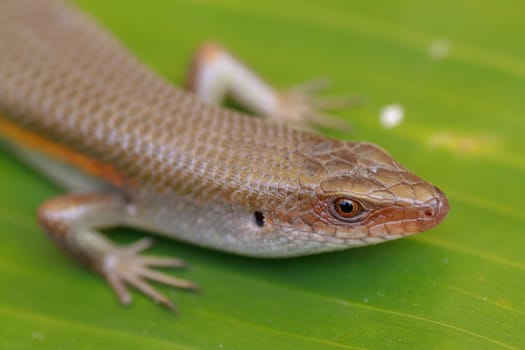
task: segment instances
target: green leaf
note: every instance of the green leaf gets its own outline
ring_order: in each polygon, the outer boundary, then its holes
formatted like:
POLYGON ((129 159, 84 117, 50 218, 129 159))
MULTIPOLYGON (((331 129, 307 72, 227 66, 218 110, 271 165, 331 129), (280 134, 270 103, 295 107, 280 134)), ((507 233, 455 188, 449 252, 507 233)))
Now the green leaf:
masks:
MULTIPOLYGON (((263 260, 237 257, 158 238, 155 253, 178 256, 193 263, 190 269, 177 274, 199 283, 205 292, 196 294, 161 289, 177 302, 180 313, 175 316, 136 293, 133 306, 120 307, 108 287, 98 277, 70 262, 41 232, 35 220, 35 211, 41 201, 59 194, 60 190, 7 154, 0 152, 0 349, 91 349, 95 348, 216 349, 512 349, 525 348, 525 213, 521 202, 524 194, 525 152, 523 94, 525 90, 524 1, 508 0, 495 4, 469 1, 377 1, 305 0, 250 2, 238 0, 207 1, 77 0, 78 4, 107 26, 144 61, 179 86, 192 51, 201 41, 213 39, 224 44, 269 80, 284 87, 320 74, 333 78, 334 92, 354 92, 366 97, 366 106, 338 114, 354 123, 352 134, 334 133, 337 138, 366 140, 378 143, 415 172, 439 185, 449 196, 452 211, 444 223, 430 232, 382 245, 297 259, 263 260), (405 122, 389 130, 381 128, 378 118, 381 106, 399 102, 406 111, 405 122)), ((111 234, 125 241, 144 236, 143 232, 120 230, 111 234)))

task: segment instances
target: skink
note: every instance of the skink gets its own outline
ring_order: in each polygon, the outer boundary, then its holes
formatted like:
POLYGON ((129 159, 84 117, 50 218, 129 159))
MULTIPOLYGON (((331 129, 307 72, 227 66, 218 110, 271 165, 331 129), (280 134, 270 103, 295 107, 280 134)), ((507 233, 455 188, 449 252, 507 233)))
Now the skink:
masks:
POLYGON ((38 209, 38 219, 45 232, 63 249, 106 279, 123 304, 132 301, 128 287, 134 287, 172 309, 174 303, 148 284, 152 280, 178 288, 195 288, 194 283, 155 271, 155 267, 184 265, 176 258, 141 255, 152 244, 148 238, 127 246, 119 246, 101 234, 98 229, 116 226, 133 226, 206 247, 248 256, 277 257, 304 255, 384 242, 429 229, 441 222, 448 212, 448 201, 441 190, 410 172, 379 147, 371 143, 336 141, 288 125, 323 121, 307 88, 280 93, 268 86, 218 46, 206 44, 196 56, 188 84, 193 93, 177 89, 142 64, 106 32, 87 17, 63 2, 50 0, 0 0, 0 134, 10 149, 72 192, 47 201, 38 209), (227 91, 257 113, 268 118, 256 118, 211 105, 227 91))

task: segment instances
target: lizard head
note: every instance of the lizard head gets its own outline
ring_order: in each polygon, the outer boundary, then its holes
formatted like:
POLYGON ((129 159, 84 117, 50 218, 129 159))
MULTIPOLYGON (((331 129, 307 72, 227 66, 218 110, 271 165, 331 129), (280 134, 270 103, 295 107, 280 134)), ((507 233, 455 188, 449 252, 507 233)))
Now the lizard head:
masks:
MULTIPOLYGON (((295 198, 285 199, 275 213, 281 227, 293 227, 289 234, 295 235, 294 240, 309 241, 305 246, 309 253, 340 249, 384 242, 427 230, 439 224, 448 214, 449 206, 446 196, 437 187, 415 175, 396 161, 386 152, 375 144, 324 140, 316 144, 302 159, 303 164, 298 177, 299 189, 295 198)), ((299 248, 298 254, 304 254, 299 248)))
POLYGON ((263 176, 247 175, 247 191, 235 191, 230 194, 226 210, 215 213, 209 210, 212 220, 199 220, 196 224, 213 222, 213 232, 220 226, 222 234, 210 236, 214 239, 210 244, 220 249, 253 256, 278 257, 303 255, 331 251, 384 242, 427 230, 439 224, 448 214, 449 204, 443 192, 433 185, 417 176, 396 161, 380 147, 370 143, 350 142, 323 139, 312 136, 295 144, 297 148, 291 152, 265 154, 265 158, 272 157, 272 167, 267 168, 269 163, 257 161, 255 165, 260 166, 256 172, 250 167, 246 172, 263 176))

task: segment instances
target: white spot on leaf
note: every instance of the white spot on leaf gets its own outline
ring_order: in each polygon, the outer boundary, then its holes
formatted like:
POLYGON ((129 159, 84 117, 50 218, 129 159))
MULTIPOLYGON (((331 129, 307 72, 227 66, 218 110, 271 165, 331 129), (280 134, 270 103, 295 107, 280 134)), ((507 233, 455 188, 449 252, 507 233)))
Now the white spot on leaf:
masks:
POLYGON ((403 121, 404 117, 404 108, 398 103, 388 105, 382 108, 380 112, 380 122, 383 128, 388 129, 392 128, 399 125, 403 121))
POLYGON ((443 38, 437 38, 431 42, 428 48, 428 53, 432 58, 437 60, 441 60, 445 58, 449 55, 450 49, 450 45, 449 41, 443 38))

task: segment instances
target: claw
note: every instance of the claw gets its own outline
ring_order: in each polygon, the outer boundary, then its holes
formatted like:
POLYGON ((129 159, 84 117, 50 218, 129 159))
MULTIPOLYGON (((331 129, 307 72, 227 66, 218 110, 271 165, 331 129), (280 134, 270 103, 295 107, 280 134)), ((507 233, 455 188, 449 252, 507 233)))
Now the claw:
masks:
POLYGON ((126 282, 140 291, 146 295, 152 298, 154 302, 161 304, 167 307, 171 310, 175 312, 176 310, 174 303, 163 294, 159 292, 153 287, 141 278, 133 275, 126 278, 126 282))
POLYGON ((280 109, 277 115, 273 116, 273 120, 292 124, 301 128, 305 128, 309 129, 313 126, 317 126, 344 131, 349 131, 351 125, 346 121, 337 119, 333 116, 327 115, 322 111, 331 111, 355 107, 363 103, 363 99, 358 96, 347 95, 341 96, 316 96, 316 94, 327 89, 329 85, 329 80, 324 77, 320 77, 293 87, 281 93, 280 98, 280 109))
POLYGON ((175 258, 171 258, 156 256, 142 256, 138 257, 144 266, 148 266, 165 267, 184 268, 188 266, 186 262, 180 259, 175 258))
POLYGON ((133 299, 123 282, 113 275, 110 275, 105 277, 110 286, 116 294, 118 298, 122 305, 127 305, 131 303, 133 299))
POLYGON ((187 264, 180 259, 156 256, 141 256, 138 254, 152 246, 153 242, 152 238, 144 238, 126 247, 120 247, 116 246, 105 256, 103 267, 100 271, 116 294, 119 300, 123 304, 130 304, 132 301, 132 297, 128 289, 129 286, 137 289, 154 300, 155 302, 163 305, 175 312, 175 305, 171 300, 152 286, 149 281, 153 281, 158 283, 167 285, 175 288, 191 290, 198 290, 198 286, 189 281, 156 271, 151 267, 185 267, 187 264))
POLYGON ((156 282, 171 286, 176 288, 185 289, 199 289, 196 285, 189 281, 182 279, 177 278, 163 273, 159 272, 146 268, 142 268, 137 271, 137 274, 143 277, 156 282))
POLYGON ((341 96, 317 97, 312 99, 312 105, 319 109, 326 110, 336 110, 346 108, 354 108, 360 106, 364 103, 364 99, 360 96, 354 95, 345 95, 341 96))
POLYGON ((154 241, 153 239, 149 237, 145 237, 135 242, 123 249, 124 250, 131 254, 136 254, 141 252, 149 248, 153 245, 154 241))
POLYGON ((292 87, 288 90, 297 92, 308 95, 313 95, 320 92, 327 90, 331 84, 330 79, 324 76, 320 76, 307 81, 303 82, 292 87))
POLYGON ((351 125, 348 121, 340 119, 330 115, 321 113, 312 113, 308 115, 308 122, 311 124, 330 129, 337 130, 345 132, 351 132, 351 125))

